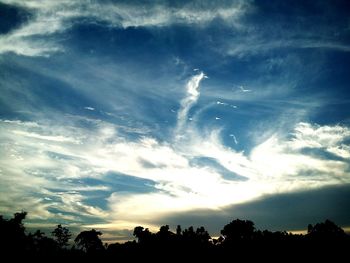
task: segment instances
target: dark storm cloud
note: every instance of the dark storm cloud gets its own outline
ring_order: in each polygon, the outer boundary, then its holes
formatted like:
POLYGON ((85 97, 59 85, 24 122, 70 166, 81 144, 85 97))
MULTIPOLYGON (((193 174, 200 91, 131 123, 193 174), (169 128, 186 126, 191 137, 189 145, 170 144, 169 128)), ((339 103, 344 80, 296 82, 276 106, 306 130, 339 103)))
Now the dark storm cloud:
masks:
POLYGON ((258 229, 281 230, 306 230, 309 223, 313 224, 318 222, 322 222, 326 219, 332 220, 338 224, 344 226, 350 226, 350 213, 348 208, 350 207, 350 184, 331 186, 319 189, 267 196, 265 196, 255 201, 233 206, 224 207, 218 210, 203 210, 189 211, 182 214, 175 214, 168 217, 161 218, 158 222, 160 224, 168 224, 175 228, 177 224, 187 227, 192 225, 195 226, 206 226, 209 231, 212 235, 218 235, 223 226, 236 218, 252 220, 258 229))

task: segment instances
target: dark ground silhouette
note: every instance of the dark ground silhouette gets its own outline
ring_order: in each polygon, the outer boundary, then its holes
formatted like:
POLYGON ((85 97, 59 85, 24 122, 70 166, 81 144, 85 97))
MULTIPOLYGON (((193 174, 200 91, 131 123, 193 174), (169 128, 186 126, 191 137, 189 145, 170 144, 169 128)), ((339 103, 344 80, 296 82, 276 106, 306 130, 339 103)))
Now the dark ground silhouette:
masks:
POLYGON ((26 212, 14 213, 13 218, 7 219, 0 215, 0 251, 3 258, 9 256, 12 261, 18 258, 52 260, 74 260, 79 259, 88 260, 95 259, 139 261, 185 261, 192 260, 196 262, 204 260, 209 261, 244 259, 279 260, 277 261, 328 259, 332 260, 346 258, 350 247, 350 236, 330 220, 312 225, 308 225, 307 234, 303 235, 277 231, 273 232, 268 230, 257 230, 252 221, 236 219, 224 226, 218 239, 212 239, 204 227, 183 229, 178 225, 175 233, 170 231, 168 225, 161 226, 156 234, 141 226, 135 227, 133 234, 137 240, 121 243, 103 244, 100 238, 102 232, 95 230, 83 231, 76 236, 73 243, 69 243, 72 235, 68 228, 58 225, 51 233, 51 238, 39 230, 33 233, 26 232, 23 222, 27 214, 26 212))

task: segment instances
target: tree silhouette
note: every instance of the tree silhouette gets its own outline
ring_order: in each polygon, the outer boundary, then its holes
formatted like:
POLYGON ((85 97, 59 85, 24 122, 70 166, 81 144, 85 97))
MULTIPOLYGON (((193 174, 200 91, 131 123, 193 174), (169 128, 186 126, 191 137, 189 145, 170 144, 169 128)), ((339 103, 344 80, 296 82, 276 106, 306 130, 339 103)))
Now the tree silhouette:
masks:
POLYGON ((15 251, 19 251, 24 250, 28 242, 28 238, 25 233, 25 228, 22 221, 24 220, 27 214, 26 212, 22 211, 14 214, 13 218, 7 220, 0 216, 0 244, 4 251, 9 250, 15 251))
POLYGON ((52 239, 48 237, 44 233, 39 230, 38 230, 32 234, 30 233, 28 236, 30 240, 31 252, 35 251, 36 253, 47 254, 54 253, 58 248, 56 242, 52 239))
POLYGON ((243 241, 252 240, 254 237, 255 228, 253 222, 249 220, 243 220, 237 219, 224 226, 223 230, 221 230, 221 234, 223 235, 225 240, 224 242, 243 241))
POLYGON ((169 230, 169 225, 163 225, 165 226, 161 226, 159 232, 156 234, 159 242, 171 242, 174 235, 175 234, 170 231, 169 230))
POLYGON ((176 231, 176 235, 180 236, 182 233, 182 229, 180 225, 177 225, 176 231))
POLYGON ((312 225, 307 226, 308 234, 304 235, 288 233, 283 231, 256 230, 252 221, 236 219, 224 226, 218 239, 211 240, 210 236, 203 226, 197 228, 196 230, 191 226, 183 230, 179 224, 175 233, 171 232, 169 225, 162 225, 157 233, 150 232, 148 228, 140 226, 135 227, 133 234, 139 241, 109 244, 104 247, 100 237, 102 233, 94 229, 80 232, 74 240, 76 245, 69 249, 67 247, 71 234, 68 228, 58 225, 51 233, 53 238, 47 237, 44 232, 38 230, 33 233, 26 234, 23 222, 26 216, 26 212, 14 213, 13 218, 5 219, 0 214, 0 254, 7 256, 12 256, 12 260, 16 255, 35 259, 56 256, 64 261, 74 259, 83 260, 87 257, 101 260, 117 258, 121 261, 127 260, 131 261, 166 260, 171 254, 173 261, 190 260, 196 261, 213 260, 223 260, 230 256, 234 255, 233 259, 237 260, 241 257, 248 260, 250 256, 260 255, 263 259, 280 258, 280 255, 291 255, 297 251, 308 254, 310 260, 321 259, 326 255, 339 259, 345 255, 350 244, 350 237, 338 226, 330 220, 312 225))
POLYGON ((166 235, 170 232, 169 230, 169 228, 170 230, 169 225, 163 225, 165 226, 161 226, 159 232, 157 233, 161 234, 166 235))
POLYGON ((347 236, 346 235, 343 229, 338 226, 333 222, 327 219, 326 221, 322 223, 318 223, 314 226, 313 227, 310 223, 308 226, 308 237, 313 238, 311 239, 329 240, 345 238, 347 236))
POLYGON ((208 243, 208 242, 211 238, 209 234, 202 225, 201 227, 197 228, 196 232, 196 236, 199 243, 205 244, 208 243))
POLYGON ((144 227, 140 226, 138 226, 134 228, 133 235, 137 238, 139 242, 142 240, 139 240, 143 238, 142 237, 144 231, 144 227))
POLYGON ((78 236, 74 240, 78 248, 80 248, 84 251, 89 253, 92 252, 100 251, 104 249, 101 239, 98 237, 102 235, 102 233, 98 231, 94 229, 93 229, 89 231, 83 231, 77 235, 78 236))
POLYGON ((71 234, 68 228, 64 227, 63 228, 61 224, 59 224, 51 233, 60 249, 63 249, 67 247, 70 237, 71 239, 71 234))
POLYGON ((138 243, 143 244, 149 243, 151 242, 153 238, 152 239, 153 234, 150 232, 148 228, 146 228, 146 229, 141 226, 138 226, 134 228, 133 235, 138 239, 138 243))

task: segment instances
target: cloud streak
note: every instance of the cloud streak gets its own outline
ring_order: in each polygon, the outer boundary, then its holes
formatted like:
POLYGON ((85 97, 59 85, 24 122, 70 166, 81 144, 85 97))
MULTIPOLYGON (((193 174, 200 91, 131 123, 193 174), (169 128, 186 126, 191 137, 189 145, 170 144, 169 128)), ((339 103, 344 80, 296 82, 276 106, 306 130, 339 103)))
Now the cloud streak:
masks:
MULTIPOLYGON (((45 3, 37 0, 22 1, 18 0, 1 0, 2 3, 27 9, 32 14, 30 20, 19 27, 0 37, 0 54, 10 52, 26 56, 48 56, 54 53, 65 51, 62 34, 84 20, 89 23, 105 23, 112 28, 130 28, 140 27, 149 29, 167 27, 174 25, 183 25, 200 29, 209 25, 213 22, 222 21, 223 25, 235 33, 228 38, 218 40, 217 46, 214 50, 225 55, 241 58, 267 53, 277 49, 297 48, 304 49, 322 49, 335 50, 343 52, 349 52, 350 48, 347 43, 334 37, 332 29, 327 23, 327 17, 332 18, 333 13, 329 13, 327 6, 323 7, 325 11, 325 18, 320 20, 320 25, 318 29, 307 33, 292 24, 287 36, 284 29, 278 25, 266 23, 258 26, 250 21, 250 15, 264 15, 263 8, 257 3, 250 1, 191 1, 181 4, 175 4, 165 1, 133 3, 129 2, 105 2, 76 0, 45 3), (243 23, 241 18, 246 18, 243 23), (271 30, 275 34, 270 34, 271 30)), ((308 28, 317 17, 304 21, 308 28)), ((288 19, 282 16, 282 22, 287 23, 288 19)), ((343 30, 339 30, 343 36, 347 33, 343 30)))
POLYGON ((186 87, 187 96, 182 99, 181 104, 180 102, 181 106, 178 112, 177 117, 178 122, 177 123, 177 133, 183 129, 187 121, 189 111, 191 108, 197 101, 200 95, 199 86, 201 81, 205 78, 205 74, 202 72, 192 77, 187 84, 186 87))
POLYGON ((58 210, 63 214, 73 214, 76 221, 83 216, 97 220, 104 220, 120 229, 138 224, 152 224, 156 218, 166 217, 170 214, 198 209, 221 209, 226 206, 243 203, 258 198, 263 195, 307 189, 342 183, 350 183, 349 164, 346 160, 325 160, 320 157, 303 152, 304 148, 321 148, 340 157, 349 156, 350 150, 346 143, 350 135, 349 129, 341 126, 323 126, 300 123, 296 126, 290 138, 275 134, 253 148, 250 154, 235 151, 222 143, 219 130, 212 130, 209 126, 207 132, 199 132, 195 126, 187 124, 188 112, 198 99, 200 82, 205 77, 203 72, 189 79, 185 87, 186 95, 182 101, 175 130, 186 134, 187 139, 161 142, 147 135, 136 139, 130 139, 118 133, 118 126, 99 120, 85 119, 95 124, 93 129, 87 129, 81 125, 81 117, 72 117, 71 125, 67 127, 47 122, 40 123, 2 120, 0 124, 1 132, 2 158, 1 162, 2 192, 7 193, 16 180, 16 190, 1 196, 2 209, 6 211, 25 204, 14 201, 24 199, 23 193, 36 193, 37 197, 28 196, 29 206, 40 218, 55 218, 52 209, 58 210), (104 178, 108 172, 129 175, 155 182, 151 192, 147 193, 124 192, 110 186, 104 178), (105 193, 104 201, 109 209, 104 210, 90 203, 96 191, 105 193), (81 186, 75 184, 72 180, 81 180, 85 178, 99 179, 99 183, 81 186), (216 162, 199 163, 192 161, 197 158, 210 158, 216 162), (237 174, 247 180, 232 180, 237 174), (225 170, 226 175, 219 174, 225 170), (224 167, 218 170, 217 165, 224 167))
POLYGON ((232 25, 236 25, 237 21, 249 6, 249 2, 245 1, 239 1, 214 8, 210 1, 201 3, 196 2, 196 1, 181 5, 174 5, 170 6, 169 3, 163 2, 147 3, 135 5, 128 2, 121 3, 74 0, 68 1, 65 0, 57 2, 53 1, 45 3, 37 0, 22 1, 18 0, 1 0, 2 3, 21 7, 27 9, 32 13, 32 17, 29 22, 14 30, 6 34, 0 36, 0 54, 10 52, 26 56, 48 56, 53 53, 64 51, 64 47, 59 44, 58 38, 55 40, 50 39, 50 36, 64 32, 82 19, 87 19, 95 23, 103 22, 112 27, 120 28, 139 27, 162 27, 174 24, 197 25, 208 23, 218 18, 228 22, 232 25))
POLYGON ((1 56, 0 137, 0 210, 10 214, 15 210, 28 209, 35 219, 50 222, 63 220, 76 226, 98 226, 104 228, 130 229, 136 225, 152 225, 175 214, 183 214, 201 210, 222 211, 269 195, 306 191, 349 182, 350 134, 347 117, 347 59, 346 32, 338 29, 342 22, 332 20, 333 14, 327 12, 317 25, 318 30, 310 26, 316 17, 301 16, 308 30, 299 27, 298 17, 290 14, 294 9, 281 12, 267 11, 264 3, 241 1, 192 1, 180 3, 172 1, 81 1, 0 0, 4 3, 27 10, 31 14, 28 19, 0 36, 0 53, 16 53, 1 56), (328 18, 331 25, 324 25, 328 18), (335 69, 335 61, 341 65, 335 69), (200 69, 209 74, 209 79, 200 69))

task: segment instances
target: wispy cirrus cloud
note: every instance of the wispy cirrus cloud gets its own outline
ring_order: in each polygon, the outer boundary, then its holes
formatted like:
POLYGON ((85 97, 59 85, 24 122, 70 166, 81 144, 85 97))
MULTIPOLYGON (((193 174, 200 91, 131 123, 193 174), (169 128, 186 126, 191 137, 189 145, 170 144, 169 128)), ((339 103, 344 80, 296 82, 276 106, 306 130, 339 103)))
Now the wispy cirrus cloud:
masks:
MULTIPOLYGON (((7 4, 21 7, 29 10, 31 17, 28 21, 4 35, 0 35, 0 53, 14 52, 19 55, 32 56, 47 56, 52 53, 62 50, 62 49, 56 42, 49 39, 48 37, 53 34, 65 30, 63 23, 63 19, 61 16, 54 14, 57 8, 57 4, 48 3, 44 4, 39 1, 5 1, 0 2, 7 4)), ((61 4, 66 5, 69 1, 65 1, 61 4)))
POLYGON ((23 1, 17 0, 1 0, 2 3, 27 9, 31 14, 29 21, 23 24, 4 35, 0 35, 0 53, 14 52, 19 55, 32 56, 45 56, 65 50, 63 33, 82 22, 87 23, 100 23, 112 28, 128 28, 132 27, 153 28, 168 27, 174 25, 183 25, 200 29, 205 27, 216 21, 221 21, 229 34, 215 40, 216 44, 212 49, 224 56, 231 56, 241 59, 245 57, 267 54, 276 50, 293 49, 321 49, 349 52, 350 48, 346 40, 347 32, 345 22, 338 24, 334 22, 334 13, 332 6, 316 4, 317 8, 324 11, 311 16, 308 20, 303 18, 302 22, 308 30, 299 26, 298 16, 293 17, 282 7, 283 13, 279 18, 281 23, 277 25, 269 20, 258 25, 254 22, 261 16, 276 15, 272 9, 270 10, 267 4, 250 1, 191 1, 184 3, 174 3, 170 1, 139 2, 120 1, 116 2, 104 1, 84 1, 80 0, 55 2, 51 1, 46 3, 36 0, 23 1), (338 31, 334 33, 334 27, 339 27, 338 31), (327 20, 335 23, 330 25, 327 20), (284 30, 288 25, 289 31, 284 30), (317 20, 318 25, 314 27, 317 20))
POLYGON ((332 3, 326 1, 300 5, 294 1, 87 1, 80 0, 44 1, 0 0, 13 9, 24 10, 27 16, 8 27, 0 37, 0 212, 6 215, 23 208, 30 213, 32 226, 65 223, 75 227, 99 227, 105 232, 116 231, 130 236, 130 229, 137 225, 153 226, 180 215, 179 223, 187 214, 192 215, 198 211, 208 211, 202 215, 220 215, 220 219, 209 224, 221 227, 236 212, 245 217, 244 205, 271 196, 295 194, 320 190, 349 183, 349 167, 348 80, 348 19, 342 7, 343 1, 332 3))
POLYGON ((120 133, 118 125, 99 120, 71 116, 70 124, 62 126, 49 121, 33 122, 2 120, 0 124, 1 130, 1 172, 2 184, 1 191, 8 194, 1 195, 1 203, 4 212, 22 206, 42 218, 54 218, 57 212, 74 216, 69 219, 77 223, 82 216, 89 218, 97 223, 103 221, 109 226, 121 229, 130 228, 137 224, 153 224, 157 218, 167 217, 171 214, 198 209, 221 209, 225 206, 239 204, 255 199, 267 194, 309 189, 340 183, 350 183, 349 164, 345 159, 324 159, 321 155, 303 151, 304 148, 321 149, 342 158, 350 154, 350 149, 346 143, 350 135, 349 129, 344 126, 323 126, 301 123, 296 125, 289 137, 279 133, 275 133, 259 144, 254 146, 249 155, 224 145, 222 141, 220 131, 210 126, 205 130, 200 130, 194 125, 185 121, 187 114, 200 95, 200 82, 204 76, 202 72, 189 79, 185 88, 187 93, 181 104, 178 121, 174 128, 175 133, 186 135, 184 139, 169 139, 163 142, 146 134, 133 139, 120 133), (111 185, 106 179, 106 175, 111 172, 121 174, 121 180, 128 180, 129 176, 153 182, 149 192, 126 191, 117 185, 111 185), (104 208, 93 200, 96 194, 104 204, 104 208), (16 202, 28 198, 32 201, 26 203, 16 202), (84 124, 93 123, 88 130, 84 124), (182 130, 177 130, 181 123, 182 130))
POLYGON ((70 28, 75 24, 82 20, 93 23, 106 23, 110 26, 119 28, 138 27, 161 27, 175 24, 202 25, 210 22, 217 18, 221 19, 228 22, 232 25, 236 24, 241 15, 245 13, 248 8, 250 3, 246 1, 238 1, 231 3, 224 2, 217 6, 212 5, 210 1, 200 2, 195 1, 184 4, 171 4, 171 2, 147 2, 135 4, 131 2, 106 2, 74 0, 73 1, 45 2, 34 0, 25 1, 15 0, 3 0, 0 2, 10 5, 18 6, 29 10, 32 14, 32 18, 26 23, 4 35, 0 35, 0 53, 13 52, 19 55, 32 56, 48 56, 54 52, 64 51, 64 47, 60 43, 60 38, 54 35, 62 33, 70 28))
POLYGON ((344 52, 350 52, 350 47, 347 43, 343 43, 339 42, 335 39, 333 41, 326 38, 322 39, 322 38, 316 36, 317 33, 315 31, 315 36, 306 36, 303 38, 297 37, 304 34, 301 32, 295 32, 295 36, 291 36, 290 39, 282 39, 282 31, 280 36, 276 36, 276 39, 271 39, 267 40, 265 36, 259 36, 260 33, 257 32, 253 37, 249 36, 239 38, 228 46, 223 47, 222 52, 234 57, 243 58, 247 56, 253 56, 267 54, 273 52, 277 50, 298 49, 319 49, 332 50, 344 52))
POLYGON ((199 85, 201 81, 202 80, 206 77, 204 73, 202 71, 201 73, 192 77, 189 81, 186 86, 187 96, 183 98, 181 102, 181 106, 178 112, 177 119, 178 120, 177 125, 178 132, 182 129, 187 121, 188 117, 188 113, 191 108, 196 102, 197 101, 200 94, 199 89, 199 85))

